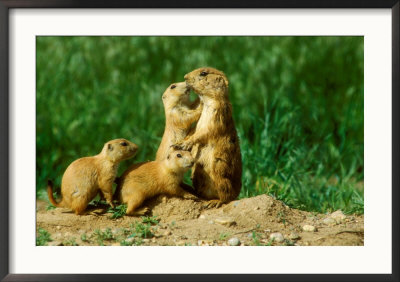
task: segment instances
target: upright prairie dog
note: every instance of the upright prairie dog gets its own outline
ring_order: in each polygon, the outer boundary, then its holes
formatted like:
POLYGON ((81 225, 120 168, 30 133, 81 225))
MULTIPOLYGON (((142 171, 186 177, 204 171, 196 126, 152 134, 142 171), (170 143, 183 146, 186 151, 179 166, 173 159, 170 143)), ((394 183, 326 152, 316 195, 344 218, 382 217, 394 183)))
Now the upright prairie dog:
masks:
POLYGON ((169 148, 174 144, 184 139, 188 134, 191 128, 191 125, 199 119, 202 110, 202 106, 199 99, 193 102, 190 101, 189 97, 190 91, 185 82, 181 82, 172 84, 166 89, 162 97, 165 111, 166 123, 164 134, 156 155, 156 160, 160 161, 167 157, 169 148))
POLYGON ((135 164, 128 168, 119 179, 117 189, 120 201, 127 204, 126 215, 141 215, 144 213, 137 212, 137 208, 147 199, 161 194, 165 194, 169 196, 176 196, 188 198, 194 198, 191 194, 183 190, 180 185, 182 182, 185 172, 193 166, 194 160, 190 152, 186 151, 176 150, 171 149, 165 159, 161 161, 154 161, 135 164))
POLYGON ((207 206, 214 207, 218 207, 225 203, 233 200, 239 195, 241 188, 242 165, 239 140, 232 116, 232 106, 228 97, 228 81, 224 73, 213 68, 208 68, 204 67, 195 70, 185 75, 185 79, 189 87, 193 89, 198 95, 203 105, 203 109, 200 118, 197 123, 194 133, 176 146, 188 151, 194 146, 192 152, 195 156, 196 162, 192 170, 192 177, 194 189, 199 196, 210 200, 207 206))
POLYGON ((135 155, 138 149, 137 145, 125 139, 116 139, 108 142, 104 145, 100 154, 90 157, 86 157, 76 160, 70 164, 63 175, 61 188, 62 199, 58 204, 53 197, 52 181, 49 181, 47 190, 49 199, 52 204, 57 207, 62 207, 71 208, 77 214, 82 214, 85 210, 89 202, 101 191, 108 204, 114 207, 112 200, 112 185, 117 173, 119 163, 124 160, 131 158, 135 155))

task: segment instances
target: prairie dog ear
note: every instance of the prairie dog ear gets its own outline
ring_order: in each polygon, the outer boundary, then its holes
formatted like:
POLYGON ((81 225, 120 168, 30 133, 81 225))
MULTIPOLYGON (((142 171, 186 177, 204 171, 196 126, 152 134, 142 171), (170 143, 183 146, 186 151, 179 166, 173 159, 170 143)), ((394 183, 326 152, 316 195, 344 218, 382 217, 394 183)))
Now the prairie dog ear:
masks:
POLYGON ((108 146, 107 147, 109 151, 113 151, 113 147, 112 144, 108 144, 108 146))
POLYGON ((224 78, 226 86, 229 86, 229 81, 225 78, 224 78))
POLYGON ((227 77, 222 77, 222 78, 224 81, 226 86, 229 86, 229 81, 225 78, 227 77))
POLYGON ((227 79, 226 78, 222 76, 218 76, 216 79, 216 80, 218 83, 218 85, 222 87, 223 86, 224 86, 228 87, 228 83, 229 84, 227 79))

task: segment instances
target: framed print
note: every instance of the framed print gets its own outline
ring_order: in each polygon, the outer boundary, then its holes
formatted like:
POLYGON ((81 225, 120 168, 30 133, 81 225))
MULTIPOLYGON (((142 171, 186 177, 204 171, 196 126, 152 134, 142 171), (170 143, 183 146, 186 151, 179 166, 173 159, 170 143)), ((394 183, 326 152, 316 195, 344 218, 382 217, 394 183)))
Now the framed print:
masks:
POLYGON ((55 280, 100 281, 200 281, 207 280, 230 281, 371 280, 398 281, 398 197, 398 149, 399 1, 302 2, 275 1, 192 3, 179 2, 69 1, 0 1, 2 132, 1 160, 2 186, 1 276, 3 281, 51 281, 55 280))

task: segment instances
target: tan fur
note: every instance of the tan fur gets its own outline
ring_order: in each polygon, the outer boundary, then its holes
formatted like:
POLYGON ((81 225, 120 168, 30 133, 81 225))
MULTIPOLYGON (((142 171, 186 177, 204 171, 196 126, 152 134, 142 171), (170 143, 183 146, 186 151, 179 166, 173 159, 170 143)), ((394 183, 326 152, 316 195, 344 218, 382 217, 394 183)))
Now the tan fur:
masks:
POLYGON ((181 185, 185 172, 193 166, 194 161, 189 151, 172 150, 172 148, 167 157, 161 161, 154 161, 135 164, 128 168, 120 178, 117 190, 119 194, 120 201, 127 204, 127 209, 126 214, 131 215, 138 215, 137 210, 146 199, 162 194, 181 197, 194 198, 193 196, 182 189, 181 185))
POLYGON ((58 204, 53 197, 52 183, 49 180, 48 187, 48 196, 50 201, 54 206, 71 208, 77 214, 82 214, 85 210, 89 202, 101 191, 107 202, 113 207, 112 198, 112 185, 116 175, 119 163, 124 160, 131 158, 136 154, 138 147, 137 145, 125 139, 117 139, 109 141, 105 144, 100 154, 90 157, 86 157, 76 160, 70 164, 63 175, 61 188, 62 199, 58 204))
POLYGON ((197 123, 194 134, 187 138, 179 144, 182 149, 187 150, 191 149, 196 161, 192 171, 193 187, 200 196, 211 200, 209 206, 219 206, 222 204, 236 199, 240 192, 241 188, 242 165, 239 140, 232 116, 232 107, 228 97, 228 81, 226 77, 222 72, 212 68, 199 68, 185 75, 185 79, 188 85, 199 95, 203 108, 200 118, 197 123))
POLYGON ((172 84, 166 89, 162 97, 165 111, 166 121, 165 129, 162 140, 156 155, 156 160, 160 161, 167 157, 169 148, 174 144, 183 140, 188 134, 191 128, 191 125, 199 119, 202 110, 202 106, 199 99, 193 102, 190 102, 189 97, 190 91, 185 82, 181 82, 172 84))

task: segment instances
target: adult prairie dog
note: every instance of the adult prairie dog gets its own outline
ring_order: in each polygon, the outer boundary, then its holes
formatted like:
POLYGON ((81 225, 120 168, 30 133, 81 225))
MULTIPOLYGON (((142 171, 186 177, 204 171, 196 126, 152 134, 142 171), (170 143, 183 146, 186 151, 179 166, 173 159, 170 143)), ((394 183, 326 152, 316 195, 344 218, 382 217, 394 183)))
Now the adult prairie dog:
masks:
POLYGON ((190 91, 185 82, 181 82, 172 84, 166 89, 162 97, 165 111, 166 123, 163 137, 156 155, 156 160, 162 160, 167 157, 169 148, 174 144, 184 139, 188 134, 191 128, 191 125, 199 119, 202 110, 202 106, 199 99, 193 102, 190 101, 189 97, 190 91))
POLYGON ((62 199, 58 204, 53 197, 52 181, 49 181, 47 190, 49 199, 52 204, 57 207, 62 207, 71 208, 77 214, 82 214, 85 210, 89 202, 101 191, 108 204, 114 207, 112 200, 112 185, 117 173, 119 163, 124 160, 131 158, 135 155, 138 149, 137 145, 125 139, 116 139, 108 142, 104 145, 102 151, 96 156, 80 158, 71 163, 66 170, 62 178, 61 189, 62 199))
POLYGON ((193 166, 194 160, 189 151, 173 150, 172 148, 165 159, 160 161, 153 161, 135 164, 128 168, 119 179, 117 189, 120 201, 127 204, 126 215, 141 215, 144 213, 136 211, 145 200, 158 195, 163 194, 170 196, 176 196, 194 199, 195 197, 181 188, 181 185, 185 172, 193 166))
POLYGON ((193 151, 196 162, 192 170, 192 177, 194 189, 199 196, 211 200, 208 205, 212 207, 218 207, 222 204, 233 200, 239 195, 241 188, 242 165, 239 140, 232 116, 232 106, 228 97, 228 80, 224 73, 213 68, 204 67, 195 70, 185 75, 185 79, 189 87, 192 88, 199 97, 203 105, 203 109, 200 118, 197 123, 194 134, 188 137, 177 145, 185 150, 190 150, 194 145, 197 149, 193 151))

